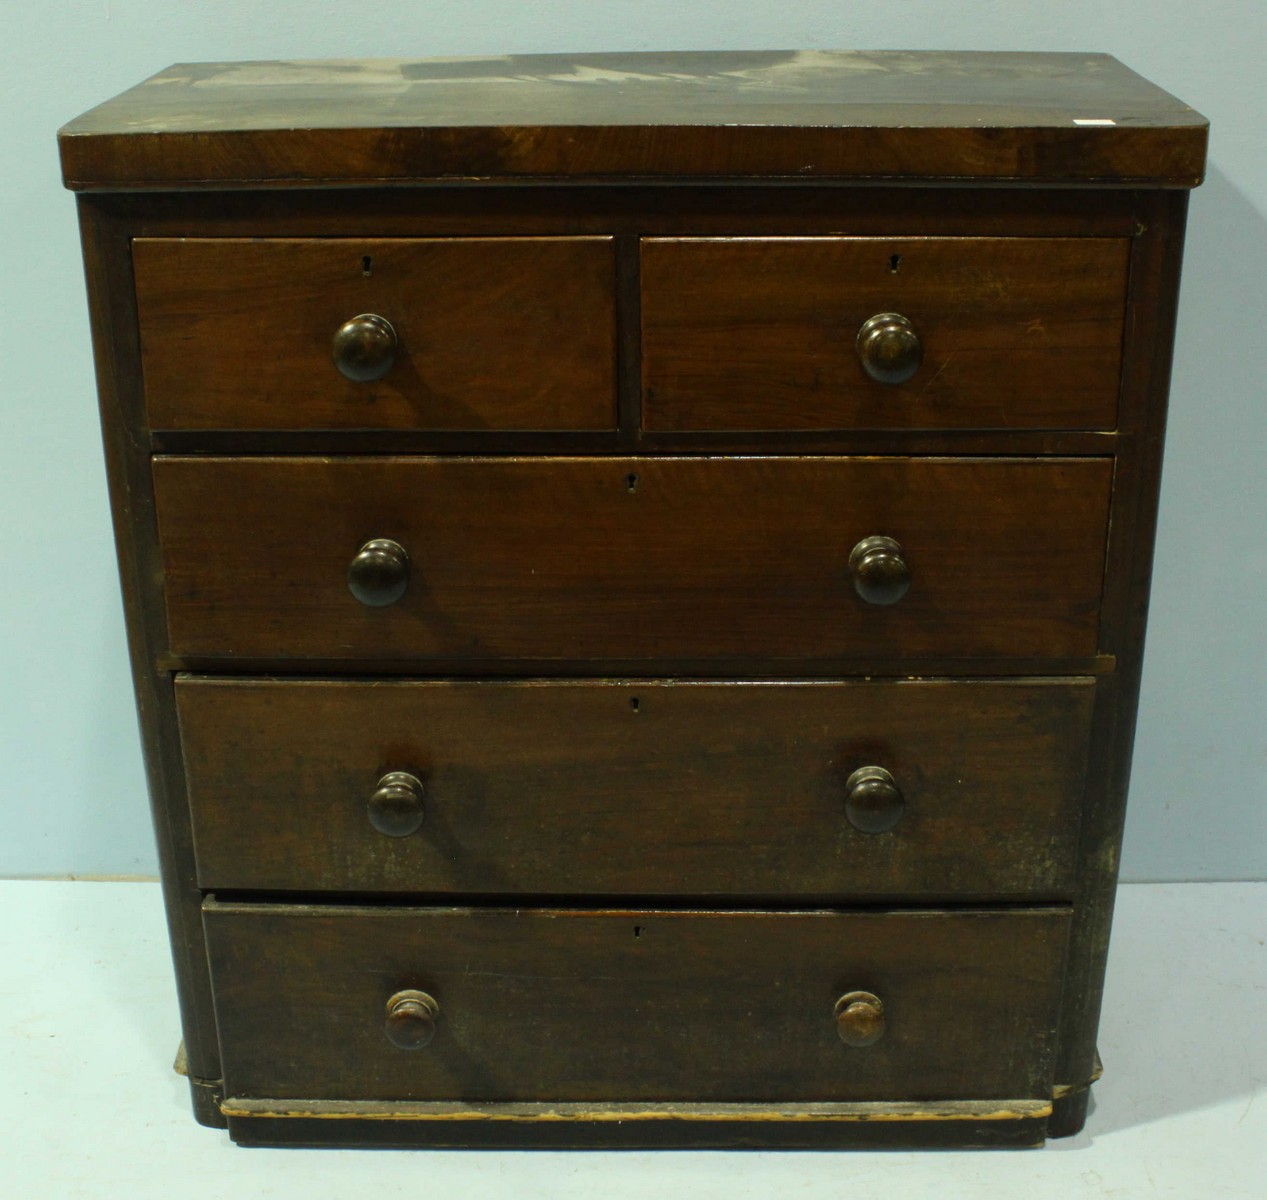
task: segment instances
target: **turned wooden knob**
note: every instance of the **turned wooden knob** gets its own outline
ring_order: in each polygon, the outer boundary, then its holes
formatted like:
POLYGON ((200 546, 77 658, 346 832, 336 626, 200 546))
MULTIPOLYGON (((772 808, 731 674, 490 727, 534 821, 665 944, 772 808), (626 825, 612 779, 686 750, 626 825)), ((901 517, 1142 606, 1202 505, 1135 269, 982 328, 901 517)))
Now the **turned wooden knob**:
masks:
POLYGON ((348 379, 357 382, 369 382, 383 378, 393 367, 398 342, 394 328, 388 320, 376 314, 362 314, 352 318, 338 328, 332 342, 332 356, 337 369, 348 379))
POLYGON ((835 1004, 835 1018, 838 1035, 845 1044, 855 1047, 865 1047, 876 1043, 884 1035, 886 1024, 883 1002, 875 995, 865 991, 854 991, 842 996, 835 1004))
POLYGON ((355 598, 368 607, 383 607, 396 603, 406 592, 409 576, 409 560, 406 550, 398 543, 389 539, 373 539, 362 546, 349 565, 347 574, 348 586, 355 598))
POLYGON ((385 1032, 389 1040, 400 1049, 410 1050, 424 1047, 433 1039, 440 1006, 432 996, 424 992, 413 990, 402 990, 390 997, 386 1006, 385 1032))
POLYGON ((424 817, 423 795, 424 789, 420 779, 407 772, 393 770, 382 777, 367 804, 367 812, 371 824, 378 832, 391 837, 403 837, 411 835, 421 827, 424 817))
POLYGON ((861 832, 875 834, 888 831, 897 824, 903 814, 904 797, 890 772, 880 766, 864 766, 851 773, 846 782, 845 814, 850 823, 861 832))
POLYGON ((917 332, 908 318, 896 313, 882 313, 870 317, 860 328, 856 341, 856 348, 862 367, 872 379, 884 384, 899 384, 908 381, 918 372, 923 360, 923 347, 917 332))
POLYGON ((900 600, 908 591, 911 581, 911 572, 900 543, 888 536, 873 536, 861 540, 852 550, 849 561, 849 567, 857 594, 868 603, 876 605, 891 605, 900 600))

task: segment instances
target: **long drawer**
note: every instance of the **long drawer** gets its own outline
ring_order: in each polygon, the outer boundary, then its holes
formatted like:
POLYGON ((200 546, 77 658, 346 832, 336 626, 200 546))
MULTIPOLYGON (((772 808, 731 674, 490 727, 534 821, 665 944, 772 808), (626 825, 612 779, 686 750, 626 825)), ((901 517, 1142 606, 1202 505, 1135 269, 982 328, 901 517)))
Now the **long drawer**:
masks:
POLYGON ((288 681, 181 676, 176 691, 201 886, 211 889, 505 895, 652 895, 919 899, 1068 898, 1074 886, 1076 845, 1094 682, 1088 679, 988 682, 925 681, 746 684, 665 682, 288 681))
POLYGON ((1107 459, 600 458, 157 458, 154 473, 171 651, 188 657, 398 660, 880 659, 924 656, 1058 658, 1096 653, 1112 465, 1107 459), (367 563, 376 595, 355 597, 348 577, 367 563), (394 542, 392 576, 370 549, 394 542))
POLYGON ((1053 1036, 1069 910, 854 913, 365 908, 226 903, 206 901, 204 914, 227 1096, 309 1099, 444 1100, 825 1100, 1050 1099, 1053 1036))
POLYGON ((906 429, 1110 429, 1115 428, 1124 328, 1129 240, 1118 238, 878 238, 804 237, 647 239, 642 243, 642 288, 644 425, 651 430, 906 429))

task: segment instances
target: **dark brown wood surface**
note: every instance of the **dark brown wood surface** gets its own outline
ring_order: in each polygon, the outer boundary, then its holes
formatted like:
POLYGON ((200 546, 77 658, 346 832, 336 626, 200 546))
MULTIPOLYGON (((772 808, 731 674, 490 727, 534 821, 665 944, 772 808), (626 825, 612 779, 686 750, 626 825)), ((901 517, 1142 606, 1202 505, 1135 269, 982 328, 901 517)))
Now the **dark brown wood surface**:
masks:
POLYGON ((310 188, 219 191, 212 194, 173 190, 97 194, 94 201, 104 213, 127 218, 136 237, 242 237, 244 228, 261 237, 430 237, 583 236, 730 237, 750 236, 991 237, 1131 237, 1139 231, 1141 207, 1138 192, 1102 188, 941 186, 934 183, 839 185, 816 179, 776 190, 766 181, 727 183, 589 183, 582 187, 546 181, 529 187, 504 182, 456 183, 430 187, 398 187, 372 182, 353 188, 310 188))
POLYGON ((807 50, 526 55, 473 59, 178 64, 71 122, 60 133, 63 176, 71 188, 199 187, 451 179, 660 177, 733 179, 741 177, 1065 181, 1194 186, 1203 174, 1207 128, 1205 118, 1107 55, 807 50))
POLYGON ((93 197, 80 197, 77 206, 83 248, 103 444, 132 677, 180 1013, 185 1061, 195 1116, 201 1123, 223 1127, 225 1122, 218 1110, 220 1059, 201 915, 202 894, 197 886, 190 815, 185 793, 171 673, 157 661, 166 640, 161 575, 151 476, 151 459, 145 439, 128 221, 102 209, 93 197))
POLYGON ((614 262, 610 238, 360 239, 164 239, 139 239, 133 243, 148 418, 153 429, 319 430, 323 429, 600 430, 616 427, 614 262), (331 339, 343 323, 366 312, 389 320, 400 343, 390 373, 374 382, 354 382, 340 374, 331 357, 331 339))
POLYGON ((885 429, 1110 429, 1115 428, 1130 240, 1013 238, 880 239, 876 238, 647 239, 641 245, 643 425, 652 430, 885 429), (908 317, 923 348, 923 364, 908 382, 880 383, 865 374, 854 342, 866 319, 885 312, 908 317))
POLYGON ((1140 224, 1133 193, 1109 190, 898 187, 840 188, 819 183, 779 191, 777 205, 768 186, 511 186, 505 185, 224 192, 213 197, 176 191, 96 195, 93 203, 125 223, 139 237, 234 237, 244 229, 268 238, 446 237, 616 235, 620 316, 620 433, 417 430, 249 431, 149 431, 142 422, 137 434, 164 453, 527 453, 578 454, 654 452, 839 452, 861 454, 1112 454, 1115 435, 1105 432, 788 430, 748 434, 642 432, 638 347, 637 249, 640 236, 814 236, 828 231, 871 237, 1129 237, 1140 224))
POLYGON ((639 682, 291 681, 181 676, 176 687, 202 887, 210 889, 427 893, 808 897, 837 901, 906 896, 913 899, 1070 898, 1094 682, 1088 679, 1005 682, 857 682, 744 685, 639 682), (903 797, 901 816, 889 833, 864 834, 846 819, 846 780, 867 764, 888 769, 903 797), (366 805, 382 776, 409 771, 424 785, 422 825, 408 837, 386 837, 370 824, 366 805))
MULTIPOLYGON (((1080 1089, 1099 1076, 1096 1042, 1116 893, 1141 680, 1188 201, 1187 193, 1153 193, 1141 203, 1141 225, 1146 229, 1135 244, 1131 269, 1131 298, 1121 412, 1124 436, 1115 465, 1115 503, 1106 566, 1104 645, 1122 656, 1119 665, 1098 691, 1092 738, 1087 811, 1079 854, 1080 878, 1070 944, 1067 985, 1062 1010, 1058 1060, 1058 1082, 1080 1089)), ((1086 1100, 1081 1099, 1061 1126, 1062 1134, 1077 1133, 1085 1116, 1086 1100)))
POLYGON ((176 655, 240 657, 397 658, 795 658, 1091 655, 1096 648, 1111 465, 1107 460, 597 459, 163 459, 154 463, 171 648, 176 655), (848 565, 851 547, 875 533, 898 538, 915 578, 904 600, 887 608, 865 603, 853 590, 848 565), (366 608, 348 590, 346 567, 370 538, 392 538, 410 553, 412 578, 404 598, 387 608, 366 608))
POLYGON ((211 898, 204 912, 229 1096, 316 1099, 668 1100, 708 1097, 714 1101, 970 1099, 1049 1099, 1051 1053, 1069 911, 1062 908, 903 913, 622 911, 331 907, 220 903, 211 898), (400 1050, 384 1034, 385 1005, 401 989, 421 989, 439 1004, 434 1039, 421 1050, 400 1050), (843 1044, 835 1029, 836 999, 859 988, 883 998, 888 1018, 882 1040, 863 1049, 843 1044))
MULTIPOLYGON (((116 537, 189 1061, 199 1119, 224 1122, 237 1138, 294 1144, 899 1145, 1033 1143, 1048 1119, 1036 1106, 1054 1095, 1053 1135, 1079 1127, 1093 1074, 1095 1039, 1133 738, 1186 196, 1204 168, 1205 120, 1102 56, 732 54, 346 66, 336 74, 295 64, 178 68, 71 124, 61 141, 69 185, 104 190, 83 198, 81 212, 116 537), (557 870, 584 875, 587 847, 605 837, 607 864, 631 877, 667 867, 618 840, 638 812, 659 816, 656 834, 693 820, 687 741, 706 746, 719 779, 730 781, 731 846, 783 848, 783 862, 822 850, 791 823, 755 839, 796 798, 770 781, 799 773, 814 783, 812 751, 834 749, 819 710, 847 710, 846 696, 930 692, 928 684, 863 681, 862 676, 957 675, 938 685, 955 697, 998 695, 1003 674, 1035 701, 1020 712, 980 700, 963 708, 995 732, 953 748, 932 708, 871 703, 855 725, 901 751, 899 823, 857 844, 894 846, 887 904, 922 895, 949 911, 920 918, 955 930, 969 918, 959 902, 1072 900, 1067 967, 1051 941, 1048 967, 1059 983, 978 988, 995 1009, 938 1037, 939 1070, 1036 1078, 1029 1104, 971 1113, 954 1078, 954 1119, 705 1113, 714 1062, 732 1086, 752 1060, 735 1057, 737 1023, 755 1016, 777 1036, 786 1013, 749 980, 809 980, 825 963, 848 969, 824 997, 824 1012, 848 990, 885 999, 886 1043, 906 1005, 907 979, 951 989, 992 983, 1018 957, 1003 937, 983 948, 953 933, 926 946, 908 936, 911 916, 871 912, 831 920, 893 922, 870 942, 850 936, 690 937, 652 961, 650 1008, 633 978, 645 960, 604 972, 603 939, 553 932, 536 942, 559 970, 534 972, 529 928, 558 927, 551 913, 514 915, 511 933, 475 940, 505 948, 511 971, 480 975, 460 954, 468 936, 427 933, 443 912, 306 907, 300 898, 368 904, 372 881, 340 892, 308 883, 326 869, 352 877, 358 844, 333 793, 362 769, 374 786, 395 757, 439 733, 475 760, 473 733, 501 712, 504 733, 479 755, 503 780, 517 767, 531 790, 492 780, 501 807, 460 813, 469 830, 495 813, 557 870), (135 239, 346 240, 602 238, 611 340, 600 361, 615 373, 602 425, 151 426, 143 393, 131 244, 135 239), (965 360, 948 355, 931 389, 944 423, 837 427, 823 379, 808 381, 813 402, 753 398, 737 374, 709 426, 655 428, 655 394, 644 396, 640 308, 650 296, 639 243, 651 239, 875 239, 906 245, 890 280, 908 281, 920 239, 1077 239, 1079 250, 1130 241, 1115 425, 1086 399, 1086 353, 1108 354, 1067 300, 1109 276, 1103 262, 1065 277, 1054 329, 1071 331, 1068 352, 1025 373, 1032 397, 1046 394, 1052 425, 952 423, 946 390, 965 360), (559 1101, 555 1120, 496 1120, 469 1100, 446 1120, 387 1120, 391 1091, 373 1071, 389 1046, 381 1031, 385 998, 402 989, 432 988, 441 1006, 437 1040, 452 1016, 448 998, 472 996, 476 1031, 513 1019, 520 1044, 498 1067, 536 1081, 534 1051, 573 1081, 585 1066, 588 1039, 607 1074, 580 1109, 559 1101), (206 763, 240 785, 196 797, 200 845, 224 839, 224 865, 310 871, 292 905, 248 905, 250 917, 211 913, 218 1000, 236 1039, 229 1053, 262 1077, 285 1055, 341 1093, 329 1101, 297 1088, 290 1120, 265 1115, 274 1087, 222 1114, 218 1036, 174 694, 251 693, 253 706, 206 703, 206 763), (411 584, 400 604, 371 613, 350 599, 345 572, 367 537, 411 535, 411 584), (893 535, 910 558, 913 590, 891 609, 858 601, 845 565, 856 539, 893 535), (976 808, 901 861, 902 839, 926 820, 928 788, 987 740, 971 767, 987 785, 976 808), (151 465, 150 453, 603 456, 572 462, 562 475, 548 459, 417 460, 406 488, 392 459, 151 465), (590 1114, 627 1102, 648 1031, 652 1065, 672 1062, 674 1120, 611 1121, 590 1114), (739 688, 662 678, 799 680, 811 703, 799 730, 739 688), (356 966, 401 968, 370 1006, 382 1045, 365 1057, 344 1029, 365 1037, 356 966), (896 993, 847 959, 852 945, 909 954, 896 993), (560 987, 562 1017, 550 1016, 544 1042, 510 1000, 560 987), (954 898, 901 890, 961 852, 954 898), (1054 895, 1002 890, 1023 874, 1041 821, 1055 840, 1028 861, 1032 879, 1050 869, 1054 895), (687 967, 704 962, 726 999, 693 1026, 709 988, 680 988, 687 967), (332 699, 313 711, 268 702, 301 690, 374 698, 352 710, 332 699), (855 516, 935 520, 926 545, 904 530, 849 527, 855 516), (307 813, 325 814, 322 845, 304 841, 283 796, 308 796, 307 813), (577 862, 524 826, 533 812, 572 832, 577 862), (551 767, 552 713, 590 734, 551 767), (416 949, 444 949, 455 992, 416 969, 416 949), (172 670, 277 673, 290 679, 184 680, 173 689, 172 670), (363 932, 294 937, 299 917, 348 929, 392 928, 366 942, 363 932), (605 790, 599 821, 581 827, 576 795, 605 790), (790 458, 800 453, 886 456, 857 476, 858 461, 790 458), (577 698, 572 705, 515 705, 531 689, 577 698), (479 691, 473 676, 557 677, 479 691), (733 697, 734 719, 699 708, 697 695, 733 697), (278 755, 264 763, 271 730, 309 766, 278 755), (773 413, 789 423, 737 426, 734 413, 773 413), (1077 814, 1058 807, 1087 762, 1077 814), (363 738, 380 756, 363 769, 347 750, 363 738), (407 693, 414 713, 404 733, 390 700, 407 693), (630 762, 660 781, 654 795, 639 790, 630 762), (904 464, 895 455, 961 456, 957 462, 904 464), (778 454, 743 466, 704 454, 778 454), (343 736, 306 751, 324 722, 343 736), (332 838, 347 838, 348 862, 330 862, 332 838), (178 618, 168 629, 163 587, 170 582, 178 618), (579 759, 610 768, 577 782, 579 759), (544 803, 552 781, 574 806, 544 803), (1094 673, 1096 682, 1021 677, 1094 673), (924 593, 928 566, 947 590, 924 593), (1017 1022, 1038 1021, 1039 1037, 1022 1036, 1017 1022), (259 919, 272 933, 237 935, 259 919)), ((450 811, 452 774, 417 754, 425 814, 418 832, 361 861, 381 873, 450 811)), ((919 1078, 909 1056, 865 1084, 885 1104, 919 1078)), ((807 1106, 795 1053, 774 1065, 787 1106, 807 1106)), ((268 338, 238 342, 233 370, 272 367, 268 338)), ((714 309, 741 304, 763 284, 760 271, 739 272, 714 309)), ((687 891, 609 896, 609 902, 667 907, 694 902, 687 891)), ((806 906, 792 894, 723 893, 738 907, 806 906)), ((462 892, 471 903, 551 904, 548 894, 462 892)), ((997 314, 1027 288, 1059 281, 1016 276, 992 298, 997 314)), ((699 864, 715 843, 667 843, 699 864)), ((555 902, 600 906, 597 892, 562 893, 555 902)), ((709 284, 706 272, 678 271, 678 287, 709 284)), ((732 358, 761 334, 756 324, 732 345, 732 358)), ((995 904, 989 920, 1014 921, 1014 905, 995 904)), ((487 299, 500 264, 477 276, 487 299)), ((440 894, 406 890, 411 902, 443 902, 440 894)), ((209 776, 189 755, 195 789, 209 776)))

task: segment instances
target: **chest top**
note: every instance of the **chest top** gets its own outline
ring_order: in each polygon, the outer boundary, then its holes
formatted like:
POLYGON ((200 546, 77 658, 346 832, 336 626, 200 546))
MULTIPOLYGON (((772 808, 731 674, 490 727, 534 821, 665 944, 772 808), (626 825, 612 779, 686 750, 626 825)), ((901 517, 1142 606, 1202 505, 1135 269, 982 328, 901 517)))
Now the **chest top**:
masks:
POLYGON ((66 185, 78 190, 267 186, 439 180, 745 178, 987 181, 1192 187, 1201 181, 1208 124, 1200 114, 1105 54, 821 51, 816 50, 529 55, 484 58, 177 64, 74 120, 60 134, 66 185))

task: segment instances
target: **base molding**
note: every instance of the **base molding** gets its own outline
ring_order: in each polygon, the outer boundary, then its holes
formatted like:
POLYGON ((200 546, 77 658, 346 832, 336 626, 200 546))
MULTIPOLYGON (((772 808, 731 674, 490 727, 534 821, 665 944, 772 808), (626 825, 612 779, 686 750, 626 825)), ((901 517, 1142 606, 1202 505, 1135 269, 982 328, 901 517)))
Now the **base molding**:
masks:
POLYGON ((1047 1124, 1048 1137, 1056 1138, 1069 1137, 1081 1132, 1086 1122, 1091 1084, 1079 1088, 1073 1089, 1054 1100, 1052 1113, 1047 1124))
POLYGON ((190 1086, 193 1114, 198 1123, 207 1127, 223 1129, 228 1128, 228 1120, 222 1110, 223 1088, 221 1080, 200 1078, 189 1074, 185 1046, 183 1040, 179 1044, 173 1067, 176 1073, 186 1078, 190 1086))
POLYGON ((1087 1118, 1091 1086, 1103 1076, 1103 1065, 1097 1049, 1094 1055, 1094 1061, 1090 1079, 1083 1083, 1075 1085, 1057 1085, 1053 1090, 1053 1100, 1052 1113, 1048 1120, 1047 1129, 1048 1136, 1054 1138, 1070 1137, 1082 1131, 1087 1118))
POLYGON ((246 1146, 431 1148, 718 1148, 848 1149, 1027 1148, 1080 1132, 1086 1120, 1091 1085, 1103 1075, 1103 1064, 1096 1052, 1091 1079, 1079 1085, 1056 1085, 1051 1101, 1019 1099, 945 1101, 768 1103, 603 1102, 513 1102, 300 1100, 223 1096, 222 1082, 189 1076, 183 1041, 173 1068, 189 1082, 195 1119, 205 1126, 227 1129, 235 1142, 246 1146))
POLYGON ((1033 1099, 915 1103, 696 1104, 692 1103, 494 1103, 420 1102, 408 1103, 305 1101, 229 1098, 220 1106, 231 1135, 239 1144, 266 1146, 346 1146, 488 1148, 867 1148, 1030 1147, 1042 1144, 1053 1105, 1033 1099))

